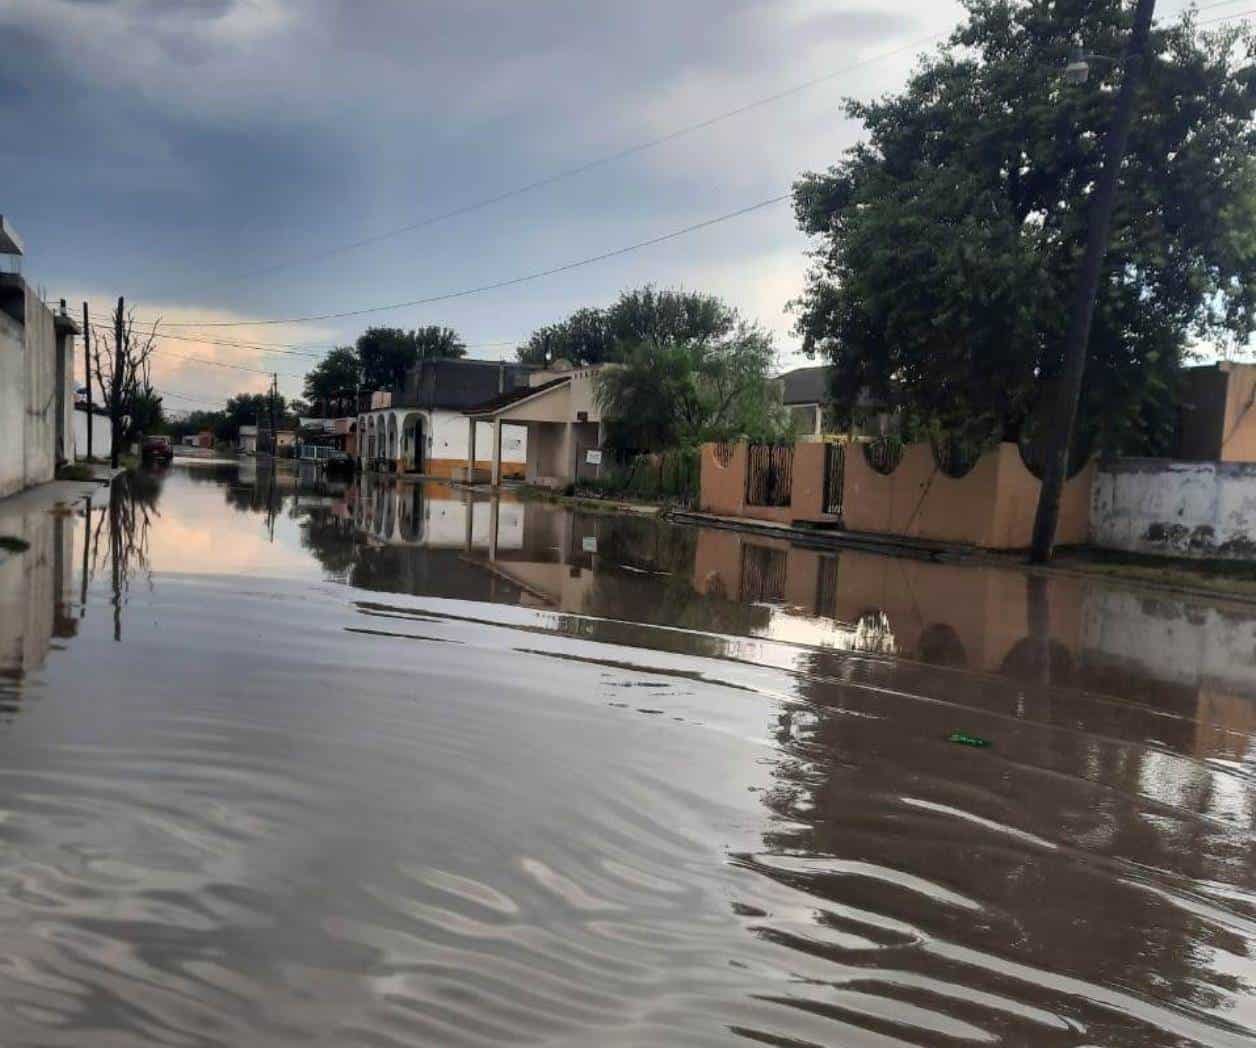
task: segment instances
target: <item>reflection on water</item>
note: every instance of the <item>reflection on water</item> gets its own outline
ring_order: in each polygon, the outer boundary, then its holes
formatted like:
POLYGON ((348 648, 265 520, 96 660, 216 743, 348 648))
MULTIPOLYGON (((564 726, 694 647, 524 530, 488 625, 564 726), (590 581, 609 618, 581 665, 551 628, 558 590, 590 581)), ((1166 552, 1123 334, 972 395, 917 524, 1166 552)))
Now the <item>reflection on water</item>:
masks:
POLYGON ((3 654, 13 718, 0 740, 5 800, 0 830, 0 1000, 7 1045, 585 1044, 1251 1044, 1256 1018, 1256 617, 1240 607, 1137 593, 1079 580, 792 547, 785 542, 367 478, 341 485, 246 465, 196 465, 137 482, 94 505, 26 521, 32 550, 0 564, 3 654), (989 751, 948 744, 956 728, 992 739, 989 751))

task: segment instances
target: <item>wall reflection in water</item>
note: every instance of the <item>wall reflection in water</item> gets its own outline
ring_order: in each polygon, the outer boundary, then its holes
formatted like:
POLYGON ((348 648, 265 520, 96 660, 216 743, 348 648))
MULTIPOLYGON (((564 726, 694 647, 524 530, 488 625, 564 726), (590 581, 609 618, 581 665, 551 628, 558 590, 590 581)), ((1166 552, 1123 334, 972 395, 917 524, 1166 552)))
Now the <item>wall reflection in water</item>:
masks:
MULTIPOLYGON (((1122 699, 1121 703, 1085 703, 1085 719, 1093 731, 1108 725, 1124 735, 1131 719, 1147 714, 1146 737, 1177 751, 1242 761, 1256 726, 1256 618, 1249 610, 1175 596, 1142 594, 1080 579, 1031 577, 1017 571, 880 556, 856 551, 822 551, 726 530, 679 528, 651 519, 575 511, 547 503, 478 498, 444 486, 396 483, 367 476, 337 493, 296 496, 305 518, 304 541, 329 570, 359 588, 509 602, 579 615, 671 626, 704 633, 759 637, 846 652, 886 655, 946 670, 962 670, 1016 680, 1019 690, 992 689, 998 703, 1039 701, 1057 708, 1042 711, 1049 721, 1065 723, 1070 715, 1064 694, 1079 690, 1122 699)), ((831 664, 831 673, 876 676, 875 662, 831 664)))
MULTIPOLYGON (((91 612, 110 616, 115 641, 122 639, 124 610, 130 586, 148 571, 148 545, 161 487, 159 474, 124 475, 112 487, 70 504, 46 505, 39 501, 28 508, 21 501, 0 519, 0 532, 28 544, 26 549, 0 554, 0 677, 15 683, 41 668, 55 641, 76 637, 82 620, 88 613, 88 590, 96 580, 108 580, 109 608, 91 612)), ((16 700, 17 690, 10 691, 10 708, 16 700)))

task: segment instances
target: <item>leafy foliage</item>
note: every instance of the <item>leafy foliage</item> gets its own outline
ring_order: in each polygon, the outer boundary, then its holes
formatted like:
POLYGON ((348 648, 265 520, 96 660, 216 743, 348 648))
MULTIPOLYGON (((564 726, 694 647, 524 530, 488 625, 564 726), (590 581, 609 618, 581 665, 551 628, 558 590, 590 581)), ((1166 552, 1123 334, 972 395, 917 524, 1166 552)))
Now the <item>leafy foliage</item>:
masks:
POLYGON ((322 417, 333 417, 344 413, 346 408, 353 410, 354 401, 361 381, 361 367, 354 347, 342 346, 330 350, 314 369, 306 374, 304 382, 304 395, 322 417))
MULTIPOLYGON (((867 129, 868 137, 825 174, 805 174, 795 186, 795 209, 800 228, 821 239, 806 290, 795 306, 806 352, 826 355, 836 366, 835 399, 848 414, 861 388, 904 408, 932 428, 1018 433, 1032 420, 1060 373, 1069 306, 1084 243, 1088 197, 1101 167, 1103 134, 1111 119, 1119 67, 1095 64, 1088 84, 1070 85, 1059 75, 1073 48, 1117 56, 1129 31, 1129 14, 1117 0, 966 0, 968 19, 937 54, 924 60, 902 94, 846 107, 867 129)), ((1251 119, 1256 100, 1253 32, 1238 26, 1200 34, 1188 14, 1174 26, 1155 29, 1127 157, 1092 331, 1081 415, 1083 438, 1112 450, 1158 451, 1171 439, 1178 373, 1192 339, 1248 339, 1256 307, 1256 138, 1251 119)))
POLYGON ((401 385, 408 370, 420 360, 443 358, 459 358, 465 355, 465 345, 452 329, 436 326, 430 326, 408 331, 398 328, 376 327, 370 328, 356 340, 356 350, 361 372, 363 387, 369 390, 388 389, 401 385))
POLYGON ((737 312, 713 295, 669 289, 659 290, 649 284, 643 288, 622 292, 614 304, 606 308, 585 308, 577 311, 564 321, 538 329, 516 353, 521 362, 542 365, 564 359, 577 366, 619 361, 634 347, 646 343, 660 346, 665 343, 703 342, 725 338, 733 332, 738 323, 737 312))
POLYGON ((791 423, 780 404, 779 391, 769 376, 776 360, 770 336, 756 327, 734 318, 734 326, 730 334, 716 341, 663 339, 638 342, 619 352, 623 362, 599 372, 596 394, 606 422, 608 444, 616 449, 638 451, 690 446, 705 440, 723 440, 742 435, 765 440, 785 433, 791 423))

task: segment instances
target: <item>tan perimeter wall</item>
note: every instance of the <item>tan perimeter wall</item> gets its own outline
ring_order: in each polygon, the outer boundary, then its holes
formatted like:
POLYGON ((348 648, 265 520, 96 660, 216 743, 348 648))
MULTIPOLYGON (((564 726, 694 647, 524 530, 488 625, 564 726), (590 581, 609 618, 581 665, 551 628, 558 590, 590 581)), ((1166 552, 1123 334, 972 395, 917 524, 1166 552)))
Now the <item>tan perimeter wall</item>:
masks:
MULTIPOLYGON (((969 473, 960 478, 948 477, 936 465, 930 444, 908 445, 898 466, 889 476, 874 472, 860 449, 852 448, 845 461, 844 520, 847 530, 1001 549, 1021 549, 1029 547, 1040 484, 1022 463, 1018 447, 1006 442, 986 453, 969 473)), ((1094 468, 1091 464, 1066 484, 1061 504, 1057 543, 1064 545, 1083 544, 1088 538, 1090 492, 1094 468)))
POLYGON ((704 444, 701 450, 701 468, 699 510, 723 516, 737 516, 786 524, 802 520, 823 520, 825 445, 819 442, 796 443, 791 490, 791 504, 786 507, 753 506, 746 503, 748 445, 742 442, 732 445, 732 455, 727 465, 722 465, 716 453, 717 445, 713 443, 704 444))

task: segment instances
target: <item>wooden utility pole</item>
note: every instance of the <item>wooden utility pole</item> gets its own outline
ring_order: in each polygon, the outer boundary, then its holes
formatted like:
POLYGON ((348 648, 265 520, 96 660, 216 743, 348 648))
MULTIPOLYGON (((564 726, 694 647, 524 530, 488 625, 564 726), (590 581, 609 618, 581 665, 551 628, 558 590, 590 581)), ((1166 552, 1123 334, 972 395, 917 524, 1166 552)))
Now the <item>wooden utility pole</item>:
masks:
POLYGON ((1031 559, 1036 564, 1050 561, 1054 549, 1061 497, 1066 477, 1088 351, 1088 343, 1102 265, 1106 254, 1118 181, 1134 115, 1135 97, 1142 78, 1156 0, 1138 0, 1133 26, 1122 61, 1123 77, 1116 104, 1116 111, 1106 141, 1104 163, 1091 199, 1086 246, 1070 313, 1070 324, 1065 348, 1063 381, 1057 395, 1049 431, 1042 483, 1033 532, 1031 559))
POLYGON ((271 438, 271 450, 272 458, 278 458, 278 453, 276 419, 277 373, 272 373, 272 387, 270 395, 269 409, 271 438))
POLYGON ((87 431, 86 452, 89 459, 93 457, 93 401, 91 367, 90 332, 88 305, 84 300, 82 307, 83 313, 83 335, 85 355, 85 373, 87 397, 87 431))
POLYGON ((114 320, 115 354, 111 384, 110 412, 111 422, 111 447, 110 462, 113 469, 118 468, 121 442, 121 408, 123 375, 125 364, 124 333, 124 297, 119 295, 114 320))

